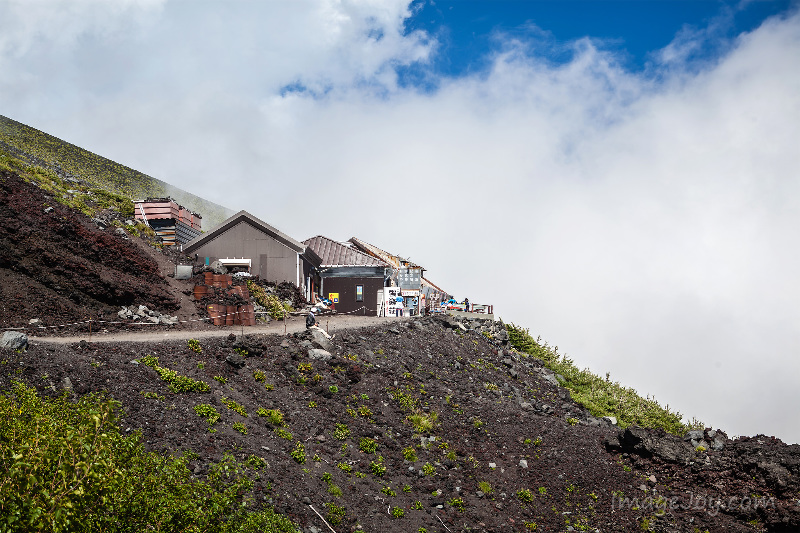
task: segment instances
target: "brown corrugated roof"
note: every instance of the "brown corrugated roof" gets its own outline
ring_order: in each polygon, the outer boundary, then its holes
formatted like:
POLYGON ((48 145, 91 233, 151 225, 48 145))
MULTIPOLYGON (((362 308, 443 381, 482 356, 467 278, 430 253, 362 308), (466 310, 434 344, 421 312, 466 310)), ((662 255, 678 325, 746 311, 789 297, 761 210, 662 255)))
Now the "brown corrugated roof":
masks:
POLYGON ((354 237, 348 241, 366 253, 379 258, 397 268, 401 268, 405 262, 408 268, 424 268, 408 260, 396 255, 387 252, 376 246, 354 237))
POLYGON ((322 267, 350 266, 366 266, 385 267, 390 265, 377 258, 364 253, 352 247, 325 237, 317 235, 302 242, 322 259, 322 267))

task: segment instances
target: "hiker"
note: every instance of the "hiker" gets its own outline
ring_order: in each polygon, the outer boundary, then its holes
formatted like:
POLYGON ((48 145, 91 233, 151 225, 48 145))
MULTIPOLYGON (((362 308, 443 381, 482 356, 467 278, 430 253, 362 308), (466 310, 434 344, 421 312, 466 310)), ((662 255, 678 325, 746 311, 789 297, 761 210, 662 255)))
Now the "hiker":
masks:
POLYGON ((316 323, 315 317, 313 313, 314 312, 309 312, 306 319, 306 327, 307 329, 313 327, 316 323))
POLYGON ((465 312, 469 312, 470 308, 470 304, 468 298, 465 298, 464 303, 465 309, 464 307, 465 312))
POLYGON ((395 307, 396 317, 402 317, 403 315, 403 304, 404 300, 401 296, 397 296, 396 299, 396 305, 395 307))

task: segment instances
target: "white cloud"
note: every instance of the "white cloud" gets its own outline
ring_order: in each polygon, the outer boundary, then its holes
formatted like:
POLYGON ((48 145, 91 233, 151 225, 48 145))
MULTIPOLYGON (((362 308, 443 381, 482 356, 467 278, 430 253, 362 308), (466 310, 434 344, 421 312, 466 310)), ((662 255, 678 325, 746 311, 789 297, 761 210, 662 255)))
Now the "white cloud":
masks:
POLYGON ((236 209, 247 209, 300 240, 319 233, 341 240, 356 235, 426 265, 432 279, 462 298, 495 304, 503 318, 525 325, 591 368, 735 434, 773 433, 788 440, 800 441, 798 421, 780 414, 784 405, 800 403, 796 300, 800 298, 796 239, 799 157, 795 144, 800 134, 800 19, 796 14, 776 19, 722 47, 729 51, 715 62, 685 68, 683 51, 715 37, 713 31, 681 34, 646 74, 626 71, 616 57, 588 39, 572 43, 574 59, 563 65, 548 63, 541 49, 548 37, 537 30, 535 43, 502 39, 487 71, 463 78, 439 78, 434 93, 397 86, 393 65, 426 62, 437 46, 427 34, 403 32, 409 2, 308 2, 211 4, 204 12, 186 3, 166 3, 104 54, 85 39, 74 39, 75 49, 97 59, 109 72, 66 53, 50 84, 12 85, 45 76, 41 53, 21 52, 0 58, 16 70, 13 84, 0 85, 0 101, 11 103, 1 112, 236 209), (314 92, 280 91, 295 82, 314 92))

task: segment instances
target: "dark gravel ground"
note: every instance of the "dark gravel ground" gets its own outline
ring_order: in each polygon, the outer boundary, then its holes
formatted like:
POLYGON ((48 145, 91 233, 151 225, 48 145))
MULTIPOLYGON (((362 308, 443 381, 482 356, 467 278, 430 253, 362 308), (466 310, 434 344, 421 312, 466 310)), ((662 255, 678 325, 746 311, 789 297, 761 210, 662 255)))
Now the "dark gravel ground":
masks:
POLYGON ((524 357, 474 331, 463 332, 438 318, 427 318, 342 331, 334 337, 330 361, 309 360, 305 333, 202 339, 202 354, 191 351, 186 341, 52 344, 33 341, 27 353, 2 353, 0 388, 8 388, 12 379, 21 379, 49 395, 71 385, 73 395, 104 389, 123 404, 122 431, 140 430, 147 449, 170 452, 192 450, 201 456, 192 466, 199 477, 226 452, 242 459, 255 454, 269 463, 252 496, 257 504, 270 504, 290 516, 307 531, 328 531, 311 506, 326 516, 332 503, 346 512, 334 531, 429 531, 644 531, 798 531, 798 449, 766 437, 728 441, 722 451, 702 453, 686 464, 669 462, 651 454, 610 452, 604 442, 617 436, 620 429, 596 420, 570 400, 568 391, 549 382, 538 360, 524 357), (158 356, 160 365, 211 385, 208 393, 173 394, 152 368, 132 362, 146 355, 158 356), (281 410, 292 440, 281 438, 266 418, 256 415, 259 408, 281 410), (408 417, 412 403, 419 413, 439 415, 432 431, 416 433, 408 417), (199 403, 213 404, 222 417, 212 428, 192 410, 199 403), (247 418, 225 407, 222 398, 236 401, 247 412, 247 418), (373 454, 358 450, 363 438, 373 439, 378 447, 373 454), (298 464, 290 454, 302 442, 306 463, 298 464), (373 472, 370 463, 380 463, 386 470, 380 477, 373 472), (335 434, 336 424, 346 424, 349 435, 335 434), (246 436, 232 429, 237 422, 248 428, 246 436), (264 381, 254 379, 256 370, 264 373, 264 381), (410 447, 417 458, 403 458, 410 447), (159 398, 145 398, 144 392, 155 393, 159 398), (402 518, 390 514, 402 508, 402 518))

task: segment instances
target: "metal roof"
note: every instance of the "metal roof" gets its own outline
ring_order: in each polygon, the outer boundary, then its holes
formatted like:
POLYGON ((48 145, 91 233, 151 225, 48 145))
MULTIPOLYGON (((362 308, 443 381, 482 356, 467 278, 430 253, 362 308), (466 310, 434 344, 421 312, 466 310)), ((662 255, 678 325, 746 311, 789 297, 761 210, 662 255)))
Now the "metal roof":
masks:
POLYGON ((408 260, 396 255, 390 253, 355 237, 353 237, 348 241, 361 250, 388 263, 396 268, 420 268, 424 270, 424 268, 408 260))
POLYGON ((322 259, 321 267, 358 266, 365 266, 386 267, 390 265, 380 259, 364 253, 349 245, 319 235, 303 241, 306 246, 322 259))
POLYGON ((214 239, 240 223, 244 222, 250 225, 290 248, 301 254, 305 251, 305 246, 301 243, 295 240, 263 221, 245 211, 240 211, 214 228, 189 242, 184 247, 184 253, 189 253, 214 239))

